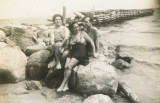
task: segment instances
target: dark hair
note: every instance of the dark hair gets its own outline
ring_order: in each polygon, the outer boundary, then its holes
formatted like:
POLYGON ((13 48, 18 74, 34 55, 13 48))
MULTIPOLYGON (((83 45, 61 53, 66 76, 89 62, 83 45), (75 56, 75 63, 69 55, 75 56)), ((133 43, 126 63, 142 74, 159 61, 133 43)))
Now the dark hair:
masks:
POLYGON ((83 19, 83 21, 87 18, 91 19, 90 20, 90 22, 93 22, 93 17, 89 16, 85 16, 83 19))
POLYGON ((56 17, 60 17, 62 21, 63 24, 63 17, 59 14, 55 14, 52 18, 53 22, 55 22, 56 17))
POLYGON ((78 22, 77 21, 73 21, 71 22, 70 22, 68 27, 71 32, 72 32, 72 27, 73 29, 74 24, 78 24, 78 22))

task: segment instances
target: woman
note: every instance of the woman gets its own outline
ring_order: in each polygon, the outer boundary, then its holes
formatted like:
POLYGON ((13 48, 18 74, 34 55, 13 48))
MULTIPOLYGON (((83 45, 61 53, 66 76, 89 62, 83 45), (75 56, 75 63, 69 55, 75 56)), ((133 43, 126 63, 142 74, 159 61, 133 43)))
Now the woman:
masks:
POLYGON ((53 47, 53 52, 55 57, 56 63, 56 67, 57 69, 61 69, 61 65, 60 62, 61 58, 63 61, 67 55, 69 51, 68 52, 67 47, 66 43, 67 45, 67 41, 69 38, 69 31, 67 27, 63 26, 63 17, 61 15, 57 14, 53 16, 53 21, 55 25, 55 26, 51 32, 50 36, 50 40, 51 44, 53 47))
POLYGON ((87 42, 90 43, 93 51, 93 56, 96 57, 95 51, 95 47, 93 42, 89 36, 84 32, 79 30, 79 26, 77 21, 73 22, 69 24, 69 28, 71 32, 69 44, 71 48, 69 54, 69 56, 68 56, 66 61, 64 73, 64 77, 63 81, 61 85, 57 90, 58 92, 63 91, 65 91, 69 89, 68 86, 69 79, 71 74, 72 69, 78 64, 85 60, 85 59, 89 59, 87 57, 87 51, 86 44, 87 42))

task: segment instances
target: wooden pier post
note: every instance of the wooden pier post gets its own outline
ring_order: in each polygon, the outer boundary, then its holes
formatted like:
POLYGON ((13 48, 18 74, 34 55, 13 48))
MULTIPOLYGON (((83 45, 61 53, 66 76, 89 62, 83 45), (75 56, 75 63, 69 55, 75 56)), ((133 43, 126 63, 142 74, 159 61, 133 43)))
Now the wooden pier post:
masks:
POLYGON ((66 24, 66 8, 67 7, 63 6, 63 14, 62 12, 63 20, 64 24, 66 24))

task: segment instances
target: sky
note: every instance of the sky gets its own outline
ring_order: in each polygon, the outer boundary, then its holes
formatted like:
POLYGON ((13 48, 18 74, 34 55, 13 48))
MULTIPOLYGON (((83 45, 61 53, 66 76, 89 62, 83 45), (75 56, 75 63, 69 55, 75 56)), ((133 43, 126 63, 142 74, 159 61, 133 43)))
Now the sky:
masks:
POLYGON ((152 8, 159 7, 160 0, 0 0, 0 19, 19 18, 23 18, 40 17, 44 17, 51 16, 56 13, 62 14, 63 6, 67 7, 66 8, 67 16, 73 13, 73 11, 84 11, 94 9, 98 10, 117 9, 137 9, 152 8))

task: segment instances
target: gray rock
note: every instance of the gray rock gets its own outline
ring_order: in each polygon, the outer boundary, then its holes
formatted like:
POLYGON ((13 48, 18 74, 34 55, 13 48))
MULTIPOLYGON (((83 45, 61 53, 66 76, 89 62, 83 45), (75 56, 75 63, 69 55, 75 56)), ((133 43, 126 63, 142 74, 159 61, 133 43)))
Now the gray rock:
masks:
POLYGON ((38 44, 37 39, 37 28, 30 26, 25 26, 19 25, 21 26, 13 27, 11 29, 11 36, 9 38, 13 41, 23 50, 27 49, 26 48, 26 47, 31 46, 38 44))
POLYGON ((5 26, 1 28, 0 28, 4 33, 5 31, 5 34, 7 37, 11 35, 11 30, 12 26, 5 26))
POLYGON ((104 47, 102 42, 99 42, 99 53, 104 53, 104 47))
POLYGON ((40 45, 29 46, 27 47, 25 51, 24 51, 27 56, 28 56, 34 53, 35 52, 37 52, 41 50, 45 50, 47 47, 44 45, 38 44, 40 45))
POLYGON ((96 93, 102 94, 100 93, 111 95, 115 93, 116 93, 118 85, 118 78, 116 73, 113 67, 104 62, 98 61, 92 61, 86 66, 81 66, 83 65, 78 66, 73 69, 73 73, 72 73, 70 82, 73 88, 77 91, 83 94, 91 95, 92 94, 98 94, 96 93))
POLYGON ((115 61, 111 64, 116 68, 119 69, 123 70, 121 69, 126 69, 132 67, 130 66, 132 65, 127 62, 121 59, 119 59, 115 61))
POLYGON ((109 45, 108 48, 108 50, 115 50, 117 48, 115 46, 109 45))
POLYGON ((54 99, 54 103, 82 103, 82 98, 78 97, 80 96, 70 95, 66 95, 62 96, 62 97, 55 100, 54 99))
POLYGON ((25 87, 21 86, 17 88, 14 92, 15 95, 25 94, 29 94, 29 93, 26 89, 25 87))
POLYGON ((49 51, 45 50, 40 50, 40 51, 33 53, 28 59, 27 65, 31 65, 35 63, 36 62, 40 63, 44 63, 47 62, 48 58, 51 56, 49 51))
POLYGON ((42 86, 40 82, 39 81, 35 81, 31 80, 33 81, 28 81, 24 84, 26 84, 26 89, 29 90, 41 90, 42 88, 42 86))
POLYGON ((38 26, 38 33, 37 34, 39 39, 41 39, 46 43, 44 44, 49 45, 49 39, 50 41, 49 36, 50 31, 48 27, 44 25, 40 25, 42 26, 38 26))
POLYGON ((10 40, 8 36, 5 40, 5 41, 9 46, 14 47, 18 45, 13 41, 11 39, 10 40))
POLYGON ((97 94, 95 95, 89 96, 89 97, 85 99, 83 103, 113 103, 113 102, 109 96, 101 94, 97 94))
POLYGON ((6 47, 8 45, 6 43, 2 42, 0 42, 0 49, 2 49, 6 47))
POLYGON ((0 51, 0 83, 11 82, 17 82, 22 80, 25 79, 25 72, 26 68, 25 68, 27 63, 27 59, 25 55, 18 47, 14 47, 4 46, 4 48, 1 48, 0 51))
POLYGON ((0 42, 5 40, 6 36, 4 32, 1 30, 0 31, 0 42))
POLYGON ((50 56, 51 56, 49 51, 45 50, 41 50, 41 51, 36 52, 31 55, 28 59, 27 66, 27 74, 28 78, 32 79, 33 80, 38 80, 46 77, 48 70, 47 65, 48 67, 48 60, 50 56))

